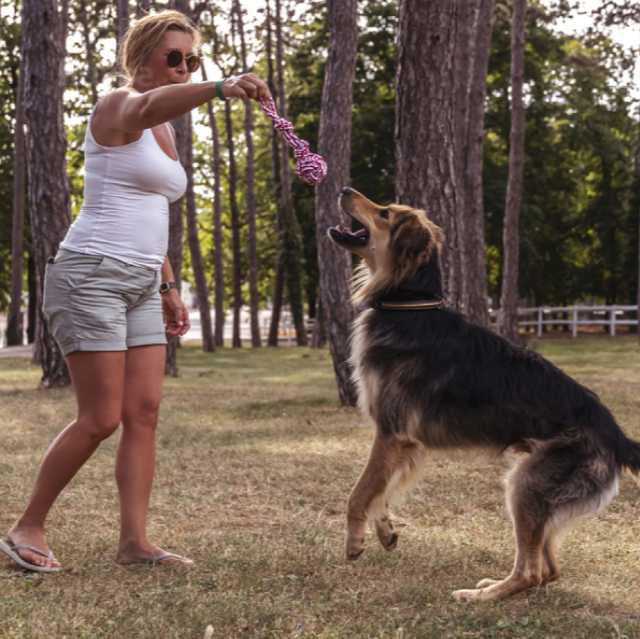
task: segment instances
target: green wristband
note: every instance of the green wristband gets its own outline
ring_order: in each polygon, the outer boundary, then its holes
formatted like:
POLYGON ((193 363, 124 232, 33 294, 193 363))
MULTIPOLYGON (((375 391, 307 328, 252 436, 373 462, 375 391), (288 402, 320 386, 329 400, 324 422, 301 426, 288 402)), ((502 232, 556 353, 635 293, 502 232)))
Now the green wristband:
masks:
POLYGON ((216 93, 218 98, 223 101, 227 101, 229 99, 224 96, 224 95, 222 91, 222 85, 224 81, 224 78, 223 80, 219 80, 216 84, 216 93))

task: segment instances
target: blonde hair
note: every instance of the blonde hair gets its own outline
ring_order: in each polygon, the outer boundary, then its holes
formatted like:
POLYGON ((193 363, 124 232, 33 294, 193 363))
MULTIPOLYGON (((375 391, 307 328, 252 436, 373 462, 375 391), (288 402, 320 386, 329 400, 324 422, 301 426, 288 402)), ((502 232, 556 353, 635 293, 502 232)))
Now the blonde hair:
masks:
POLYGON ((164 10, 154 14, 148 14, 140 19, 132 26, 128 28, 123 39, 118 57, 118 70, 115 76, 121 79, 126 86, 131 86, 137 75, 155 48, 161 41, 168 30, 180 31, 191 35, 195 50, 199 54, 202 40, 198 28, 183 13, 173 10, 164 10))

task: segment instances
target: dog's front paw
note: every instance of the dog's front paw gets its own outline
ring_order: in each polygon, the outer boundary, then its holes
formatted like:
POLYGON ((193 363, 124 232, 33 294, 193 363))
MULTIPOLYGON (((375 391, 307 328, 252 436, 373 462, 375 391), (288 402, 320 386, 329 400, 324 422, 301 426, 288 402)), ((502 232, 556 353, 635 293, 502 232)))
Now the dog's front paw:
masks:
POLYGON ((349 561, 353 561, 359 558, 359 557, 364 551, 364 535, 360 538, 354 539, 351 538, 347 540, 346 553, 346 559, 349 561))
POLYGON ((376 533, 381 544, 385 550, 390 551, 396 548, 398 540, 398 536, 397 533, 393 532, 393 526, 390 520, 385 516, 375 522, 376 533))
POLYGON ((452 593, 453 598, 459 601, 464 601, 475 602, 480 600, 480 596, 482 591, 481 589, 469 589, 467 590, 459 590, 452 593))
POLYGON ((476 588, 481 589, 494 585, 500 582, 500 580, 496 580, 490 579, 487 578, 480 581, 476 584, 476 588))

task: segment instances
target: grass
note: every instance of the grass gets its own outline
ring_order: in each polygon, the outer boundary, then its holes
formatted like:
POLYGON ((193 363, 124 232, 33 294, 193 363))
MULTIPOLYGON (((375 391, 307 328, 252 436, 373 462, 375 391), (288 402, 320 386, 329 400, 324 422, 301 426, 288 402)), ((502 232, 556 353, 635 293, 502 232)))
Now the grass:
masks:
MULTIPOLYGON (((66 570, 56 575, 27 574, 0 557, 0 638, 202 638, 208 625, 210 637, 434 638, 461 637, 601 638, 640 637, 639 542, 640 489, 628 475, 622 479, 620 495, 604 513, 582 525, 566 539, 559 557, 565 574, 557 584, 495 604, 460 604, 451 599, 453 589, 471 587, 481 578, 507 576, 515 553, 511 529, 504 506, 501 463, 433 459, 423 481, 395 513, 400 536, 398 550, 387 554, 369 534, 365 554, 354 564, 342 557, 346 499, 365 462, 372 436, 357 412, 338 408, 329 352, 294 348, 257 351, 224 349, 206 356, 191 344, 180 352, 180 378, 166 380, 158 439, 158 463, 150 517, 150 538, 169 550, 187 554, 197 561, 196 569, 124 567, 113 561, 118 532, 117 494, 113 472, 115 441, 106 441, 59 499, 48 524, 49 542, 66 570)), ((24 360, 0 360, 0 531, 4 532, 24 506, 43 452, 61 428, 75 416, 72 390, 38 390, 39 370, 24 360)), ((632 337, 540 341, 534 346, 573 376, 596 391, 629 433, 640 439, 640 350, 632 337)))

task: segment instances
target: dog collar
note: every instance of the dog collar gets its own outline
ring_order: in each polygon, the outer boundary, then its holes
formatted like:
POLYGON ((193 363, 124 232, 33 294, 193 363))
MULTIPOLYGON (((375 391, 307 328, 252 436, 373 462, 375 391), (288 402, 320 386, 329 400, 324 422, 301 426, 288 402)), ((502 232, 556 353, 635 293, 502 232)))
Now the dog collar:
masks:
POLYGON ((441 300, 427 300, 405 301, 388 301, 372 300, 367 306, 367 308, 389 310, 428 310, 441 309, 445 308, 444 300, 440 299, 441 300))

